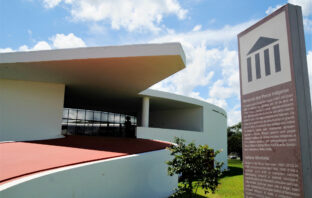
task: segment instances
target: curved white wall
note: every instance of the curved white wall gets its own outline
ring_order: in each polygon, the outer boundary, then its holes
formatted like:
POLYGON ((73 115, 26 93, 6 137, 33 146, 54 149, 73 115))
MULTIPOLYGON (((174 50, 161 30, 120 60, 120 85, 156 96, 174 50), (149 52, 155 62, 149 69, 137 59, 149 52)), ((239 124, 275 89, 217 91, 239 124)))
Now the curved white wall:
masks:
POLYGON ((36 140, 41 139, 57 138, 61 136, 61 126, 63 107, 65 84, 46 83, 26 81, 7 80, 0 79, 0 141, 36 140))
POLYGON ((185 130, 167 129, 157 128, 137 127, 136 134, 138 138, 151 139, 167 141, 172 142, 175 137, 180 137, 186 140, 188 143, 194 141, 197 145, 201 144, 202 145, 206 144, 210 147, 216 150, 223 150, 216 158, 217 161, 224 163, 223 169, 227 169, 227 120, 226 116, 220 110, 220 112, 211 105, 207 104, 208 105, 203 105, 203 132, 185 130))
POLYGON ((204 130, 205 138, 207 142, 208 145, 216 150, 221 150, 222 148, 222 152, 217 156, 216 160, 224 163, 224 164, 223 168, 227 169, 228 160, 227 145, 227 118, 225 114, 224 115, 222 111, 219 111, 219 109, 215 108, 211 105, 204 106, 204 130), (219 113, 215 112, 217 110, 219 113))
POLYGON ((143 198, 164 198, 172 194, 177 185, 177 176, 170 177, 167 173, 167 166, 164 162, 170 159, 169 151, 165 150, 159 150, 145 153, 116 158, 58 169, 48 174, 44 174, 48 172, 39 173, 40 177, 35 177, 27 181, 27 178, 20 178, 25 181, 14 185, 8 183, 0 186, 0 198, 15 198, 19 197, 28 198, 38 197, 45 198, 67 198, 71 197, 78 198, 143 198))

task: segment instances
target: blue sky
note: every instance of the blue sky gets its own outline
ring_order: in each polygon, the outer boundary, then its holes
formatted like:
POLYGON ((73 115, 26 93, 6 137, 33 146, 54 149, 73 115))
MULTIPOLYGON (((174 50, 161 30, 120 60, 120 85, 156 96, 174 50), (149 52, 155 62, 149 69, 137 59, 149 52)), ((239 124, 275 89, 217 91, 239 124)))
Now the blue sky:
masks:
POLYGON ((187 57, 187 66, 184 70, 153 86, 152 88, 193 97, 221 106, 228 112, 228 125, 236 124, 241 119, 240 112, 238 59, 237 50, 237 34, 267 15, 280 6, 289 2, 297 5, 301 5, 303 12, 308 64, 309 68, 310 88, 312 79, 312 0, 291 0, 287 1, 277 0, 272 1, 266 0, 184 0, 136 0, 130 1, 118 0, 0 0, 0 52, 22 51, 94 46, 100 46, 145 43, 174 42, 181 42, 187 57))

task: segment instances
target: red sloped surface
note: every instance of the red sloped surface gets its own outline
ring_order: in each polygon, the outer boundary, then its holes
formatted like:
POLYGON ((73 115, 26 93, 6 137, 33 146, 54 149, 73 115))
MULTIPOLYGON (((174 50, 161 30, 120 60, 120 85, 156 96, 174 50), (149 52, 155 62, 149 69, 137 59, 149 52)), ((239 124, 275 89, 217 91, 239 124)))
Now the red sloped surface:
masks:
POLYGON ((88 136, 69 136, 65 138, 26 142, 14 142, 0 143, 0 185, 14 179, 38 172, 76 164, 112 158, 139 153, 147 152, 157 150, 161 150, 171 145, 165 142, 142 139, 115 138, 88 136))

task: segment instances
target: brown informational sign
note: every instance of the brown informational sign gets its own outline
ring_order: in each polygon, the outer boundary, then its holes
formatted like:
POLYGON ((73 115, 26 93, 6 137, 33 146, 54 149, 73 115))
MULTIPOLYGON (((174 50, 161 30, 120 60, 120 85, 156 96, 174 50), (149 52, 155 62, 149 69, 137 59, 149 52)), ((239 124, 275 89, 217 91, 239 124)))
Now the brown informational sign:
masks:
POLYGON ((249 28, 238 35, 239 49, 242 118, 244 169, 244 193, 246 198, 261 198, 272 197, 295 198, 312 198, 312 150, 311 103, 310 98, 307 66, 301 10, 299 6, 287 4, 270 15, 249 28))

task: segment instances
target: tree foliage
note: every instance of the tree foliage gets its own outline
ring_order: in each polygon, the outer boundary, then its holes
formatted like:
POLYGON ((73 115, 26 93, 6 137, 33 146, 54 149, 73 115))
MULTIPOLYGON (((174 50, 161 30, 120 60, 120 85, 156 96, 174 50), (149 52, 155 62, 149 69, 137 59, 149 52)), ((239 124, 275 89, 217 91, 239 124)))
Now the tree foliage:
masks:
POLYGON ((241 133, 242 132, 241 127, 241 122, 238 123, 238 124, 231 126, 227 128, 228 137, 235 134, 236 133, 241 133))
POLYGON ((238 155, 241 159, 241 160, 243 159, 242 150, 242 137, 241 122, 238 123, 238 124, 231 126, 227 128, 228 138, 228 152, 229 154, 234 153, 238 155))
POLYGON ((187 194, 191 198, 194 188, 197 192, 198 186, 204 189, 206 194, 210 191, 214 193, 219 183, 218 181, 221 174, 221 168, 223 164, 218 162, 214 160, 220 151, 216 151, 216 152, 207 145, 201 145, 197 146, 193 143, 186 145, 184 140, 180 138, 175 138, 175 144, 171 145, 168 149, 171 151, 171 155, 175 157, 170 161, 167 161, 168 167, 168 173, 171 177, 176 174, 181 175, 180 181, 183 185, 179 185, 175 193, 170 197, 178 197, 183 194, 187 194))

